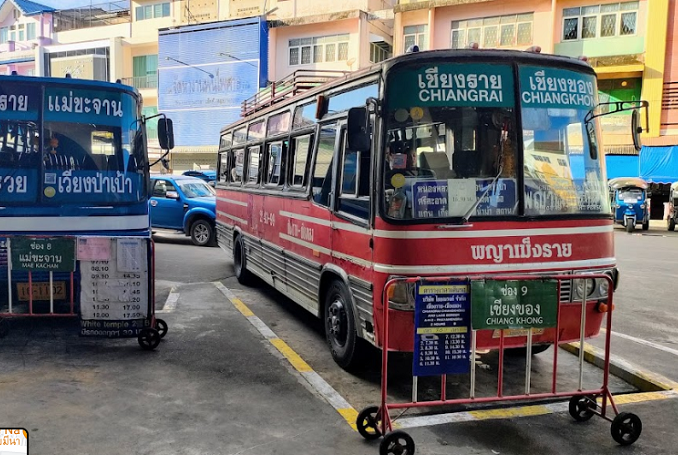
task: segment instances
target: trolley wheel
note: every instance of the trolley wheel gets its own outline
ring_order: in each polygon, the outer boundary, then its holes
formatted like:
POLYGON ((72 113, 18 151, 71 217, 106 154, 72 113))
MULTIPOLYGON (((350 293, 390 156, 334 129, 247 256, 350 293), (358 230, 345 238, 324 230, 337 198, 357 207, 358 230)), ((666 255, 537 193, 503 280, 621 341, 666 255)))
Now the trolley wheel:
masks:
POLYGON ((9 324, 8 320, 4 318, 0 318, 0 338, 3 338, 8 335, 9 331, 9 324))
POLYGON ((380 444, 379 451, 379 455, 386 455, 390 454, 399 455, 411 455, 415 453, 415 446, 414 441, 410 435, 401 430, 396 430, 386 434, 380 444))
POLYGON ((642 429, 642 423, 639 417, 633 413, 621 412, 613 419, 611 426, 611 434, 614 440, 619 444, 624 446, 633 444, 640 436, 642 429))
POLYGON ((668 231, 673 231, 675 230, 676 224, 675 219, 672 217, 671 216, 668 220, 667 225, 668 231))
POLYGON ((138 337, 138 341, 140 346, 145 350, 153 350, 159 345, 161 338, 159 331, 154 328, 147 328, 142 329, 138 337))
POLYGON ((379 413, 379 407, 375 406, 369 406, 371 407, 364 408, 358 415, 356 422, 357 429, 360 435, 364 437, 367 440, 373 440, 381 437, 381 431, 379 427, 381 420, 379 413))
POLYGON ((165 337, 168 331, 168 324, 162 319, 156 318, 155 321, 155 328, 159 333, 161 339, 165 337))
POLYGON ((244 241, 241 235, 239 235, 234 239, 233 254, 233 259, 236 278, 240 284, 247 285, 253 281, 253 275, 247 268, 247 263, 245 246, 244 241))
POLYGON ((574 419, 580 422, 588 421, 594 414, 595 404, 596 400, 595 396, 590 395, 588 396, 573 396, 569 402, 569 413, 574 419))

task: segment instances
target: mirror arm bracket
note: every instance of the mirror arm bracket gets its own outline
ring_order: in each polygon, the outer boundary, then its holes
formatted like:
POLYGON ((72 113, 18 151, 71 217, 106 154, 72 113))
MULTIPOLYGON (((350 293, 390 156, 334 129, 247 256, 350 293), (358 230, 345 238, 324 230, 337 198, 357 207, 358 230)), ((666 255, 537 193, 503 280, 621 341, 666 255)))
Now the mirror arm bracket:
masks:
POLYGON ((593 109, 588 112, 585 118, 585 123, 589 123, 596 118, 614 114, 619 112, 637 110, 645 108, 645 121, 646 126, 649 125, 649 116, 648 112, 649 102, 644 100, 637 101, 621 101, 600 103, 593 109), (594 113, 595 110, 602 106, 611 106, 611 108, 608 112, 602 113, 594 113))

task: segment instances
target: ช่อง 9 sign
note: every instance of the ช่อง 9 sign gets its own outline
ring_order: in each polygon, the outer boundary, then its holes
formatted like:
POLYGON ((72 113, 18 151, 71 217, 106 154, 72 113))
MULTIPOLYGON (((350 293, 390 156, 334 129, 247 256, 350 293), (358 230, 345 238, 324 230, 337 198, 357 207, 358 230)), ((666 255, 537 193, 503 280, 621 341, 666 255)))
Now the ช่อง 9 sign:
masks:
POLYGON ((415 332, 413 366, 413 376, 427 376, 447 374, 461 374, 470 372, 469 354, 470 344, 470 313, 468 285, 465 281, 440 283, 417 283, 415 287, 415 332))
POLYGON ((75 270, 75 240, 72 238, 46 238, 12 237, 10 243, 12 269, 16 270, 29 271, 71 272, 75 270))
POLYGON ((519 329, 555 327, 557 322, 558 296, 558 282, 554 280, 477 280, 471 282, 472 322, 473 330, 496 329, 519 329))

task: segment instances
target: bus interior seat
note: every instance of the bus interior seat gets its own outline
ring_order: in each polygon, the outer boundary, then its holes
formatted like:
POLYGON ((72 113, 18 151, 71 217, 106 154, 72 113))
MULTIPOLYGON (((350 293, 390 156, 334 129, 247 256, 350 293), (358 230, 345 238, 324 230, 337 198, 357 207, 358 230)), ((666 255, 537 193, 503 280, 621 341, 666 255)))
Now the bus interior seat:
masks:
POLYGON ((421 152, 419 155, 419 166, 423 169, 432 171, 437 179, 446 179, 455 178, 456 176, 455 172, 450 167, 450 163, 446 154, 442 152, 421 152))

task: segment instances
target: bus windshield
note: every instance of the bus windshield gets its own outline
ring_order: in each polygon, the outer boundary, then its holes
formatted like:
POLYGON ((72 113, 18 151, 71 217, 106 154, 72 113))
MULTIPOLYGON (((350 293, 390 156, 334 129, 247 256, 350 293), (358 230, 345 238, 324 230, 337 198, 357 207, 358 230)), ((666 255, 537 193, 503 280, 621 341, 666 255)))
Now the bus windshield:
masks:
POLYGON ((146 178, 147 158, 137 99, 124 91, 112 91, 61 86, 45 86, 43 95, 38 84, 7 83, 1 88, 6 100, 25 100, 25 105, 15 103, 0 111, 0 177, 4 185, 0 186, 0 202, 4 205, 24 205, 28 203, 46 206, 81 205, 85 206, 139 203, 146 201, 146 178))
POLYGON ((485 216, 517 215, 516 119, 514 105, 512 68, 508 65, 472 64, 437 64, 431 63, 393 71, 387 86, 387 134, 384 152, 384 189, 386 197, 386 216, 396 219, 427 220, 470 215, 485 216))
POLYGON ((571 70, 528 66, 519 67, 519 81, 515 80, 513 66, 509 64, 426 62, 393 69, 387 78, 386 95, 386 127, 383 184, 386 218, 400 220, 443 221, 447 218, 526 216, 549 216, 563 214, 609 214, 610 210, 598 143, 598 123, 584 120, 596 103, 595 76, 571 70), (524 150, 518 147, 520 133, 524 150))

